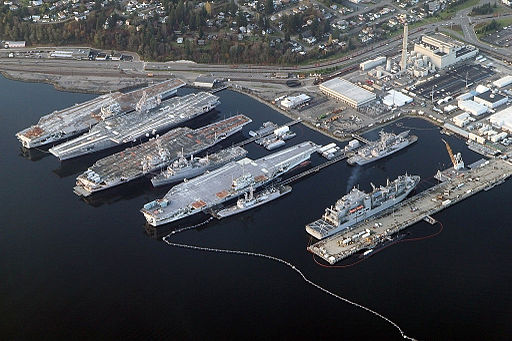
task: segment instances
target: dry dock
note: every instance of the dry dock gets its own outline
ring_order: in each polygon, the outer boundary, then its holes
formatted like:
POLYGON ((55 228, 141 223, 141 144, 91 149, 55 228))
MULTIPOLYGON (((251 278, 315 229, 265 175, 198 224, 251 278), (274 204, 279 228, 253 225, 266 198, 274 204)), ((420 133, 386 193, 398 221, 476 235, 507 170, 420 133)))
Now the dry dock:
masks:
POLYGON ((489 189, 505 181, 512 173, 512 163, 501 159, 492 159, 475 168, 469 170, 460 176, 439 184, 411 198, 373 218, 355 225, 349 229, 322 240, 308 247, 309 251, 319 256, 331 264, 333 264, 358 252, 365 249, 370 249, 382 242, 397 232, 406 228, 425 218, 442 210, 483 190, 489 189))

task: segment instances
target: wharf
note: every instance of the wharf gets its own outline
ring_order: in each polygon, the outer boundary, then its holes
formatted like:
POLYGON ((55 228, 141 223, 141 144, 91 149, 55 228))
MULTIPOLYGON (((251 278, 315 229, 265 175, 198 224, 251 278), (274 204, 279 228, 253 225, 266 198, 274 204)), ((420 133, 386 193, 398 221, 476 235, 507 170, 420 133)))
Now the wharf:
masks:
MULTIPOLYGON (((275 131, 273 130, 272 130, 267 133, 263 135, 260 135, 254 136, 239 142, 233 145, 233 147, 241 147, 250 143, 255 142, 255 141, 264 137, 270 135, 275 131)), ((290 127, 296 124, 301 123, 301 121, 299 118, 298 120, 294 120, 282 125, 281 127, 286 126, 290 127)))
POLYGON ((358 252, 365 249, 370 249, 383 242, 392 235, 446 208, 483 190, 487 190, 505 181, 512 173, 512 164, 506 160, 498 159, 491 159, 474 168, 469 170, 462 176, 448 180, 420 193, 385 211, 376 217, 355 225, 351 228, 324 239, 308 247, 308 251, 319 256, 331 264, 333 264, 358 252), (370 236, 366 238, 353 240, 353 237, 363 231, 370 231, 370 236))

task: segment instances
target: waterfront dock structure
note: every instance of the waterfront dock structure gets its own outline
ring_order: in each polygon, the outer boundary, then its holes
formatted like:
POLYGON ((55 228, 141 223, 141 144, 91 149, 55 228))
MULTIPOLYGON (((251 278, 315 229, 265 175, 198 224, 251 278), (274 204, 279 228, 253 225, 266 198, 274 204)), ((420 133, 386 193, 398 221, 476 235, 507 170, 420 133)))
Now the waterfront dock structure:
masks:
POLYGON ((87 133, 49 149, 50 152, 61 160, 69 159, 135 141, 139 138, 153 136, 157 133, 175 127, 182 123, 208 112, 213 109, 219 104, 218 97, 207 92, 199 92, 169 99, 150 109, 144 110, 144 105, 141 101, 140 109, 121 115, 110 117, 98 123, 87 133))
POLYGON ((163 198, 145 204, 141 211, 150 225, 157 226, 172 222, 192 215, 207 210, 247 192, 250 188, 257 189, 289 171, 309 158, 317 150, 319 146, 310 141, 307 141, 255 160, 247 158, 234 162, 229 163, 218 169, 174 186, 163 198))
POLYGON ((329 263, 333 264, 362 250, 371 249, 397 232, 402 230, 466 198, 483 190, 487 190, 505 181, 512 173, 512 163, 501 159, 492 159, 484 162, 479 166, 469 170, 462 176, 448 180, 420 193, 385 211, 378 216, 353 226, 349 229, 322 240, 308 247, 308 251, 319 256, 329 263))
POLYGON ((203 151, 241 130, 243 126, 251 122, 251 119, 244 115, 236 115, 231 117, 194 130, 183 127, 174 129, 158 137, 136 146, 128 148, 122 151, 99 160, 86 171, 77 177, 74 193, 80 196, 88 196, 93 193, 125 183, 150 173, 156 172, 167 166, 181 155, 187 157, 203 151))
POLYGON ((40 118, 38 123, 17 133, 16 136, 25 148, 32 148, 62 141, 76 136, 86 132, 99 122, 107 118, 135 110, 139 102, 144 98, 147 104, 153 103, 153 107, 157 105, 159 99, 164 99, 173 95, 178 91, 176 90, 186 84, 178 79, 172 79, 166 81, 154 84, 147 87, 126 93, 117 92, 106 94, 80 104, 61 110, 55 111, 40 118))

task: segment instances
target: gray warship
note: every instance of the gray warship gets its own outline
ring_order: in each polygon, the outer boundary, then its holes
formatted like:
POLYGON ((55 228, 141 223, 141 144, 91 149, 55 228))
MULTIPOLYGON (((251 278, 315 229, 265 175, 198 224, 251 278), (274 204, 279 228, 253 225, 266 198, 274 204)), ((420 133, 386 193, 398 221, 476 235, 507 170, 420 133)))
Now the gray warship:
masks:
POLYGON ((232 206, 225 208, 215 212, 214 216, 219 219, 234 215, 257 207, 279 198, 284 195, 290 193, 292 189, 291 186, 280 186, 276 187, 272 186, 260 192, 255 195, 251 185, 249 192, 245 192, 243 196, 237 200, 236 204, 232 206))
POLYGON ((157 98, 158 105, 154 108, 145 91, 137 104, 136 110, 128 113, 107 118, 97 124, 87 133, 49 149, 50 152, 61 160, 69 159, 135 141, 139 138, 153 136, 157 133, 174 127, 184 122, 199 116, 212 110, 219 104, 218 97, 207 92, 200 92, 196 94, 190 94, 180 97, 175 97, 162 102, 157 98))
POLYGON ((190 179, 204 173, 218 168, 228 163, 229 162, 238 160, 246 156, 247 152, 243 147, 232 147, 204 157, 194 157, 186 158, 183 152, 180 154, 179 158, 172 163, 164 170, 159 174, 153 177, 151 181, 154 187, 160 186, 181 181, 185 179, 190 179))
POLYGON ((48 144, 54 144, 79 135, 88 131, 95 125, 106 118, 135 110, 137 104, 145 92, 148 104, 152 102, 155 107, 157 104, 157 98, 165 99, 175 94, 179 88, 186 84, 178 79, 172 79, 166 81, 154 84, 147 87, 126 93, 116 92, 99 96, 93 99, 62 110, 55 111, 40 118, 38 123, 17 133, 16 136, 25 148, 32 148, 42 146, 48 144))
POLYGON ((409 135, 409 130, 403 132, 399 134, 388 133, 381 130, 379 134, 380 136, 379 140, 373 141, 367 145, 359 149, 355 155, 347 159, 347 162, 351 165, 357 164, 358 165, 363 165, 380 159, 390 155, 404 148, 417 141, 417 136, 413 135, 409 135))
POLYGON ((322 218, 311 223, 306 226, 306 230, 309 234, 318 239, 324 238, 348 228, 353 225, 362 221, 382 211, 395 205, 405 199, 410 192, 416 187, 420 180, 420 176, 404 174, 400 176, 392 182, 388 181, 386 186, 381 186, 377 188, 372 184, 373 189, 371 193, 366 193, 354 187, 350 192, 337 201, 335 205, 326 209, 322 218))
POLYGON ((251 187, 255 189, 284 174, 308 159, 320 147, 311 141, 307 141, 274 153, 256 160, 245 158, 235 162, 231 162, 218 169, 174 186, 164 197, 145 204, 141 211, 149 224, 153 226, 157 226, 179 220, 211 208, 236 197, 248 191, 251 187))
POLYGON ((195 130, 186 127, 176 128, 158 137, 136 146, 128 148, 122 151, 99 160, 86 171, 77 177, 74 193, 80 196, 88 196, 93 193, 126 183, 139 177, 159 171, 178 158, 180 152, 188 156, 201 152, 241 130, 243 126, 251 122, 251 119, 244 115, 237 115, 195 130))

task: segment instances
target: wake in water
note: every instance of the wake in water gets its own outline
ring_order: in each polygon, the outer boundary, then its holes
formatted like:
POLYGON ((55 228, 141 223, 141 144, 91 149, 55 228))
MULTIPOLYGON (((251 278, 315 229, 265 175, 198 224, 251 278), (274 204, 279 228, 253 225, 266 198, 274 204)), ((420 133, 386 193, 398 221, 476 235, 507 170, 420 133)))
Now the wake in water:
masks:
POLYGON ((170 241, 171 236, 182 232, 197 228, 206 224, 214 218, 210 216, 210 218, 198 224, 173 231, 161 239, 170 246, 202 251, 250 256, 262 258, 281 263, 287 266, 299 274, 305 282, 329 295, 334 297, 339 300, 369 312, 387 322, 397 329, 404 339, 415 340, 415 339, 406 335, 399 325, 383 315, 369 308, 338 295, 324 288, 307 278, 302 271, 289 262, 277 257, 265 254, 248 251, 213 248, 211 248, 181 243, 175 243, 170 241))

